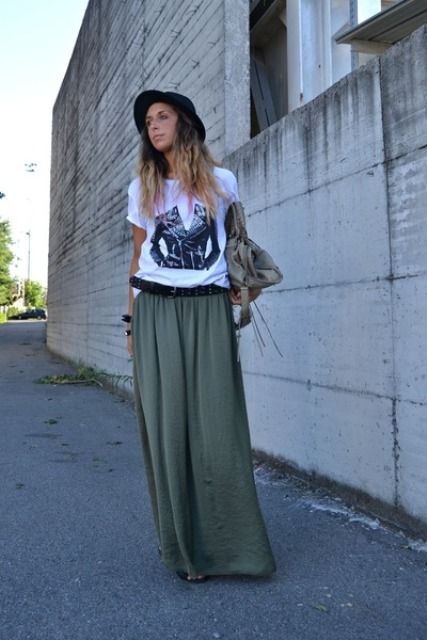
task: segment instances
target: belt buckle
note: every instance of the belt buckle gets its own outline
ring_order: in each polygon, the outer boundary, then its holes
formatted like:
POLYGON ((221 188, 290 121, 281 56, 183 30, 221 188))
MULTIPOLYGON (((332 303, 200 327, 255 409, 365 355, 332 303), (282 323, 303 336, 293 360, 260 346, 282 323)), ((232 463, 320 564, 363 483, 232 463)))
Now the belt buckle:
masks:
POLYGON ((176 297, 176 291, 177 287, 175 285, 172 289, 172 291, 168 293, 167 297, 169 298, 173 298, 176 297))

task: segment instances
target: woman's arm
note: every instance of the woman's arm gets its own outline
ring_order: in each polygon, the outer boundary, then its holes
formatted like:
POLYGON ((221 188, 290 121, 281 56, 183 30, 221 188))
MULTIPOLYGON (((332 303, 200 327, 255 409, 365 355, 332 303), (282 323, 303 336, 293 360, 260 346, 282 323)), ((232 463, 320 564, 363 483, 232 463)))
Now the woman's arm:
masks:
MULTIPOLYGON (((134 275, 138 270, 138 266, 142 245, 146 238, 146 230, 135 225, 132 225, 133 237, 133 252, 130 265, 129 276, 134 275)), ((128 314, 132 316, 133 309, 134 295, 132 287, 129 285, 129 295, 128 314)), ((129 354, 132 355, 133 352, 132 347, 132 337, 130 334, 127 338, 127 345, 129 354)), ((128 330, 131 325, 127 325, 128 330)))

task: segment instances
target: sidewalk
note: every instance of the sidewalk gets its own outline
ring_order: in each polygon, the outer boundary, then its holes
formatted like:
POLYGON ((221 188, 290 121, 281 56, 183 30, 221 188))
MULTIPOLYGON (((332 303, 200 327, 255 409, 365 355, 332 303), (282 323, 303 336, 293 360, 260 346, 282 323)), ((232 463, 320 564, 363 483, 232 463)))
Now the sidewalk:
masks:
POLYGON ((264 468, 257 470, 257 487, 279 570, 273 579, 217 578, 198 585, 186 584, 163 567, 159 559, 143 469, 139 438, 131 404, 96 386, 34 384, 34 380, 47 375, 70 372, 70 368, 45 350, 45 322, 25 321, 0 325, 0 417, 2 436, 0 452, 1 485, 0 506, 0 640, 218 640, 427 640, 427 545, 417 544, 352 510, 323 491, 310 492, 304 484, 291 478, 277 478, 264 468))

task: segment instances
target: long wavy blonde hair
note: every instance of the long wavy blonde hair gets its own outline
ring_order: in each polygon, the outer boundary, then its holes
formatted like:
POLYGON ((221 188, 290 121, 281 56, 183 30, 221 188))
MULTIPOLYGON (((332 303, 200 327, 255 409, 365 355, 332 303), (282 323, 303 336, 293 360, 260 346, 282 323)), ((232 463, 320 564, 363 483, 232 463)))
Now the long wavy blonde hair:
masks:
MULTIPOLYGON (((205 206, 209 223, 216 216, 217 198, 226 198, 227 194, 222 191, 213 172, 214 166, 222 166, 212 156, 206 145, 202 141, 190 117, 179 109, 171 106, 178 114, 176 135, 173 147, 174 157, 174 169, 180 192, 186 193, 188 197, 195 196, 205 206)), ((169 168, 165 156, 154 148, 149 139, 146 126, 141 133, 141 143, 137 169, 140 180, 140 209, 146 217, 154 218, 156 206, 160 200, 164 202, 164 182, 169 168)))

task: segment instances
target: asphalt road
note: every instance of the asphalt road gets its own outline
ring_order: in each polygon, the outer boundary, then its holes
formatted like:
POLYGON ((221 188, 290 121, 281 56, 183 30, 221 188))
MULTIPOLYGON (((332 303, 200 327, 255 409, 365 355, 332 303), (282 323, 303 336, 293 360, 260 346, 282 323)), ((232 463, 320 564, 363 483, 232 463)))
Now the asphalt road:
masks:
POLYGON ((271 579, 224 577, 196 585, 187 584, 163 567, 156 551, 156 540, 146 488, 138 433, 132 404, 99 387, 34 383, 41 376, 70 372, 70 367, 46 352, 44 321, 21 321, 0 325, 0 636, 1 640, 205 640, 221 638, 231 640, 427 640, 427 545, 386 529, 377 520, 369 519, 323 491, 313 491, 292 477, 278 477, 262 466, 256 472, 259 495, 278 566, 277 575, 271 579))

